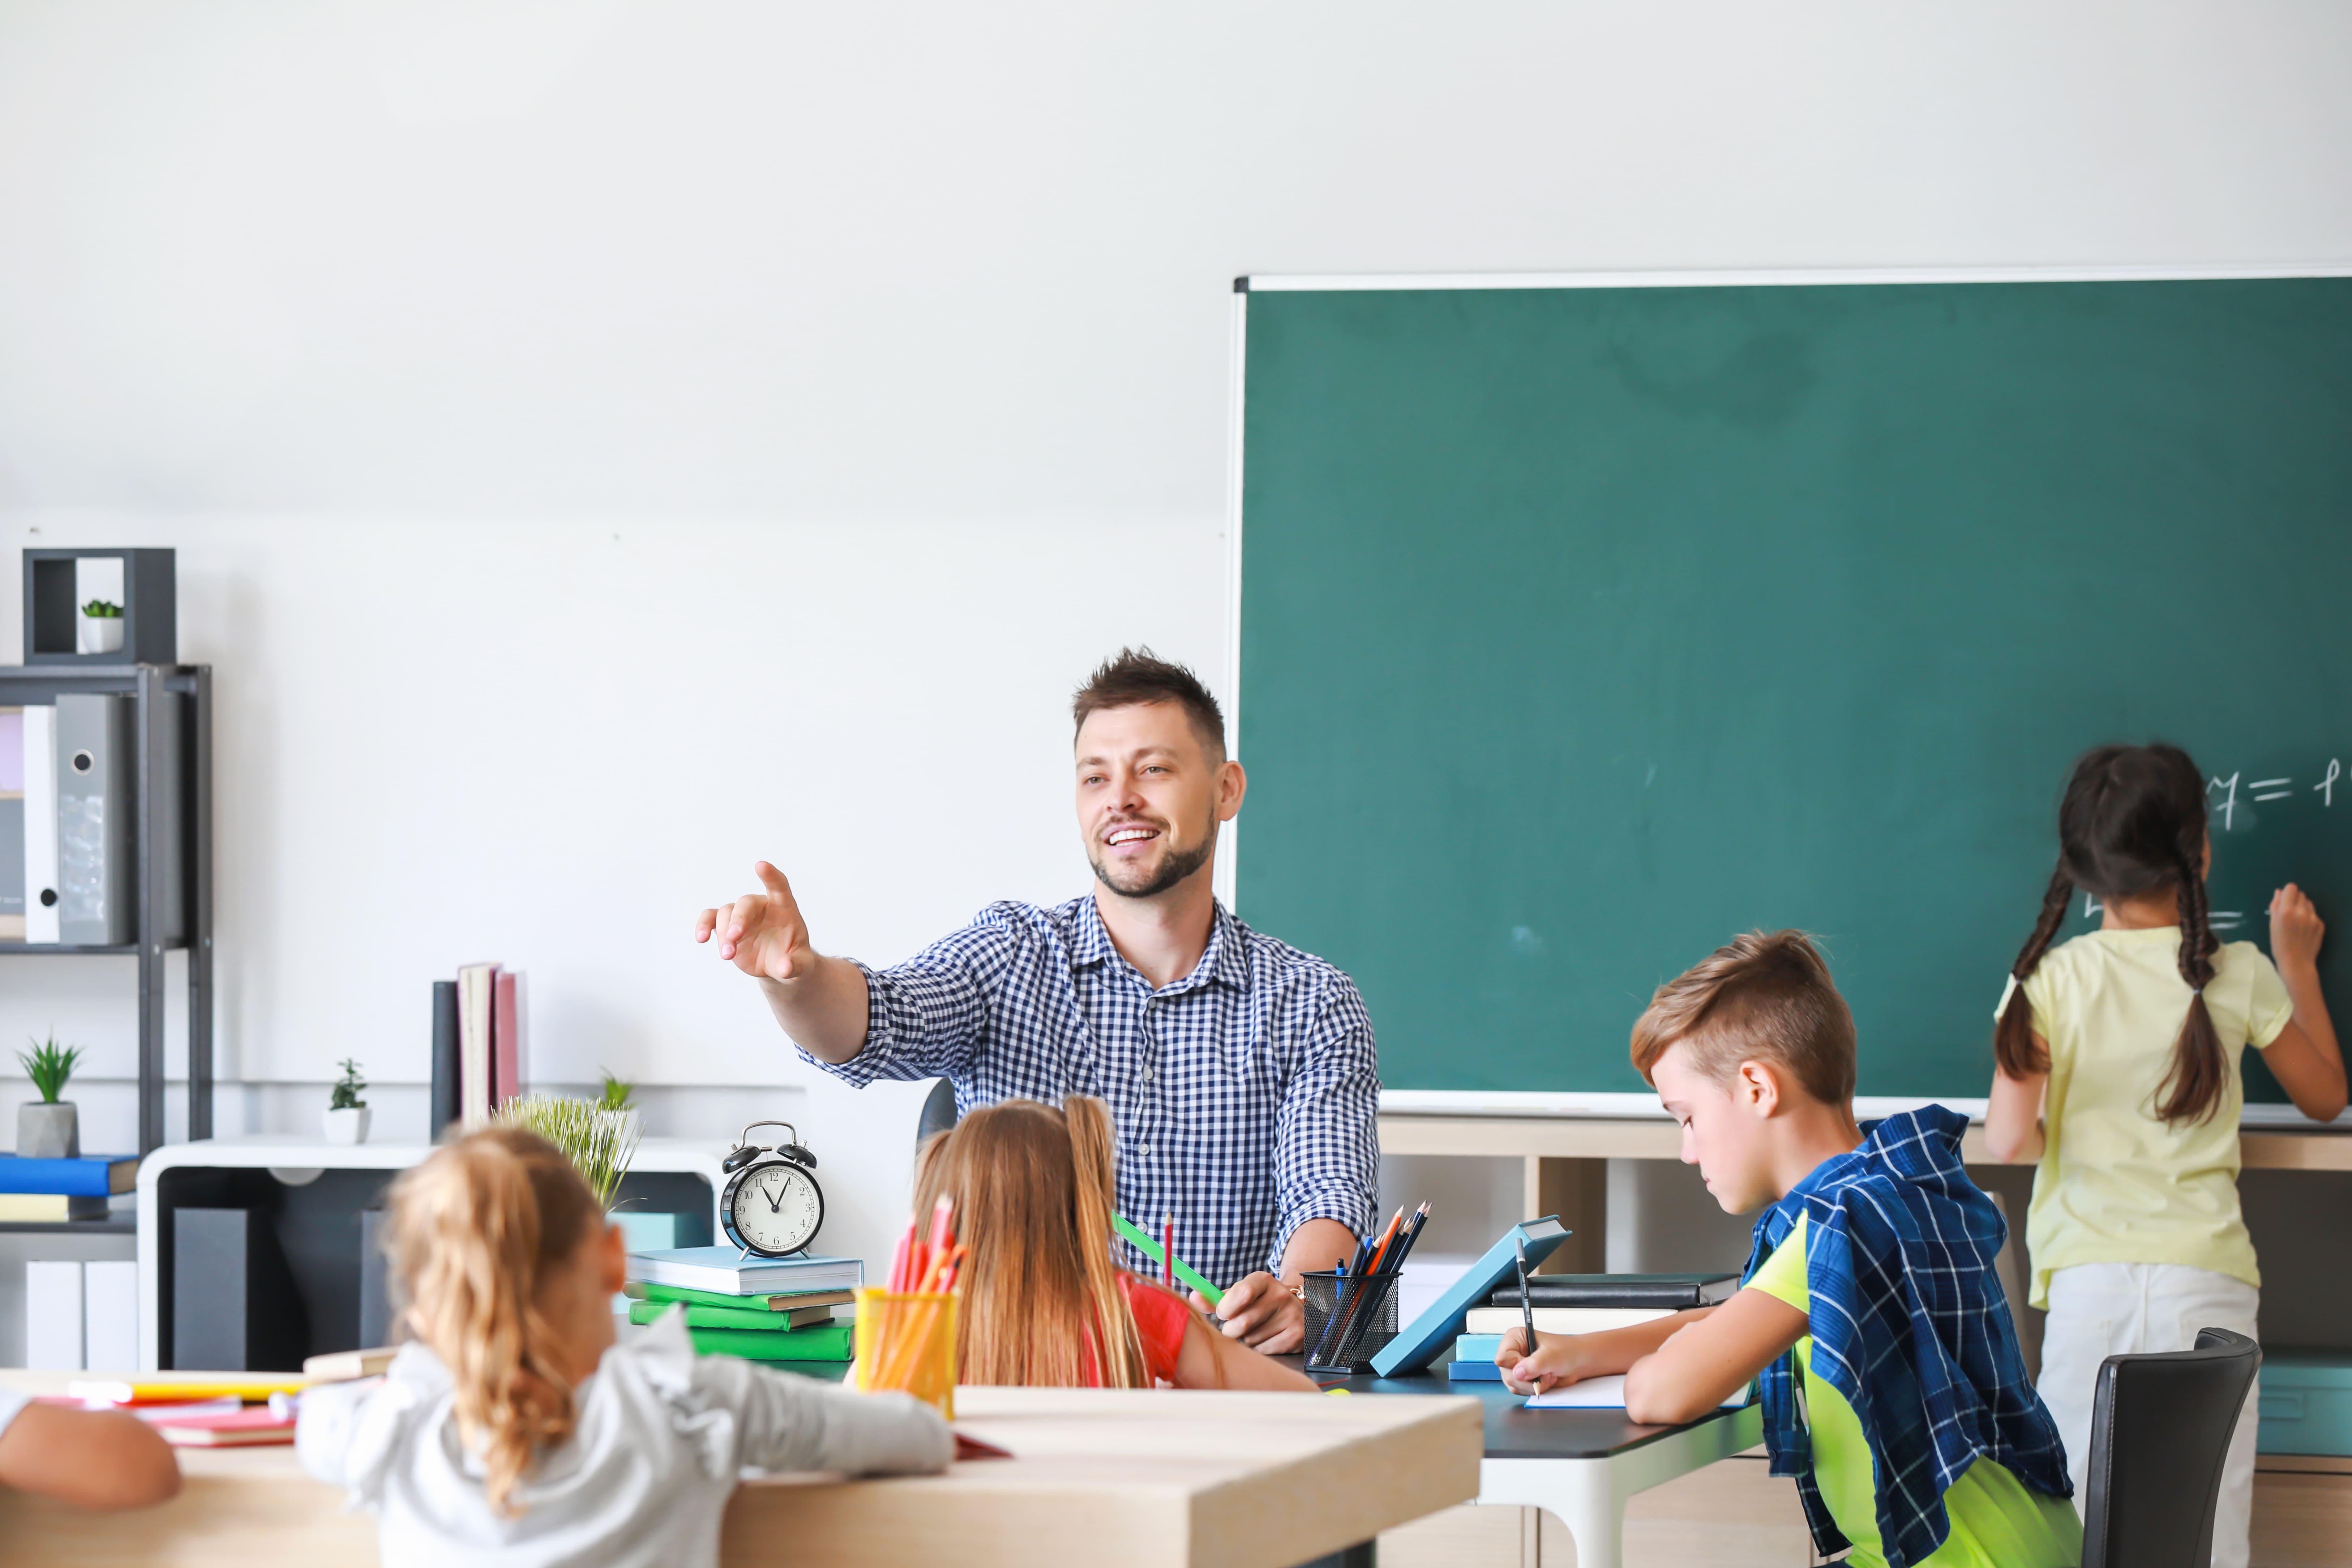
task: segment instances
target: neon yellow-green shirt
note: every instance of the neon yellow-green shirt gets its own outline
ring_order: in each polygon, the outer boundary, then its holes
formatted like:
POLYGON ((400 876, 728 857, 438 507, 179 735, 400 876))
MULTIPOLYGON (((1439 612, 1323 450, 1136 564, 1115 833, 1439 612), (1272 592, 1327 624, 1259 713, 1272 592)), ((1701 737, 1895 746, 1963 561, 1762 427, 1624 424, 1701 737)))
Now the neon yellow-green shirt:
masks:
MULTIPOLYGON (((1943 1494, 1951 1529, 1944 1543, 1916 1568, 2074 1568, 2082 1555, 2082 1524, 2073 1502, 2036 1492, 1998 1462, 1980 1455, 1943 1494)), ((1814 1482, 1827 1509, 1854 1549, 1843 1562, 1851 1568, 1886 1568, 1877 1521, 1874 1459, 1855 1411, 1843 1395, 1811 1370, 1811 1337, 1809 1333, 1795 1345, 1810 1438, 1814 1482)), ((1801 1214, 1789 1234, 1746 1284, 1811 1315, 1806 1260, 1807 1219, 1801 1214)))
POLYGON ((2260 1286, 2254 1248, 2242 1217, 2236 1179, 2240 1169, 2241 1054, 2246 1044, 2266 1049, 2293 1020, 2292 1000, 2271 961, 2251 942, 2230 942, 2216 952, 2205 1001, 2227 1059, 2222 1100, 2214 1115, 2200 1122, 2167 1125, 2152 1111, 2192 994, 2178 970, 2179 927, 2093 931, 2049 951, 2024 986, 2035 1030, 2049 1046, 2051 1067, 2043 1104, 2045 1143, 2028 1214, 2027 1240, 2033 1266, 2031 1303, 2046 1309, 2050 1277, 2058 1268, 2086 1263, 2168 1263, 2198 1267, 2260 1286))

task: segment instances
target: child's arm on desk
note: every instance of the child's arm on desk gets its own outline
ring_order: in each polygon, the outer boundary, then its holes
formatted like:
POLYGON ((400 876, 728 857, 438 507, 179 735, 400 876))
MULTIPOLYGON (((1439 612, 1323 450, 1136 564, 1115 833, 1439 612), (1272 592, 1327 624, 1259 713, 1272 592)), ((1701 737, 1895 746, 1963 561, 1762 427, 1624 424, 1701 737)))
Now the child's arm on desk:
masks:
POLYGON ((144 1507, 168 1500, 181 1489, 181 1474, 169 1445, 145 1423, 127 1413, 82 1411, 38 1404, 28 1405, 0 1428, 0 1485, 37 1494, 85 1508, 111 1509, 144 1507))
POLYGON ((1516 1392, 1529 1394, 1592 1377, 1627 1373, 1635 1363, 1655 1352, 1668 1338, 1706 1318, 1716 1308, 1698 1308, 1624 1328, 1579 1335, 1537 1333, 1538 1347, 1531 1356, 1525 1351, 1525 1331, 1516 1326, 1506 1332, 1496 1358, 1507 1384, 1516 1392))
POLYGON ((1310 1379, 1237 1341, 1214 1332, 1197 1313, 1190 1314, 1176 1364, 1176 1385, 1188 1389, 1246 1389, 1311 1393, 1320 1391, 1310 1379))
POLYGON ((1807 1333, 1807 1315, 1759 1289, 1742 1289, 1719 1307, 1696 1309, 1627 1328, 1587 1335, 1538 1335, 1539 1346, 1534 1356, 1518 1355, 1522 1330, 1510 1330, 1496 1358, 1509 1386, 1525 1393, 1614 1373, 1625 1373, 1626 1409, 1632 1420, 1654 1424, 1680 1424, 1696 1419, 1713 1410, 1807 1333))

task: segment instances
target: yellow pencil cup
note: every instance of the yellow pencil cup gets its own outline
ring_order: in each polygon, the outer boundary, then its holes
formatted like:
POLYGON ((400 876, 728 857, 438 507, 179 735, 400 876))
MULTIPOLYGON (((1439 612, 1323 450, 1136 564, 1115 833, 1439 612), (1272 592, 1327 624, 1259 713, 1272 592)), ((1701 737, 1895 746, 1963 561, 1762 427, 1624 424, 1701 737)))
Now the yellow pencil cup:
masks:
POLYGON ((857 1289, 855 1323, 856 1385, 861 1392, 904 1391, 934 1406, 944 1419, 953 1420, 953 1393, 957 1372, 957 1294, 896 1292, 872 1288, 857 1289))

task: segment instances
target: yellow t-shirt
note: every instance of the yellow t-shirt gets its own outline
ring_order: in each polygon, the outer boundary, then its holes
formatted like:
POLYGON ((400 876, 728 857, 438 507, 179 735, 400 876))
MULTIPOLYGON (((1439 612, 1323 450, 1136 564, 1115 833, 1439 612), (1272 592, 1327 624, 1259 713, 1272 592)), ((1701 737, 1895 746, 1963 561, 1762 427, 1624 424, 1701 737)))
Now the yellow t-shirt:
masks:
MULTIPOLYGON (((2082 1522, 2072 1501, 2034 1491, 2000 1463, 1980 1455, 1943 1494, 1950 1529, 1945 1542, 1917 1568, 2074 1568, 2082 1555, 2082 1522)), ((1811 1446, 1813 1478, 1823 1502, 1853 1549, 1842 1562, 1851 1568, 1884 1568, 1886 1563, 1876 1522, 1875 1464, 1856 1414, 1843 1395, 1811 1371, 1810 1333, 1795 1344, 1811 1446)), ((1801 1214, 1795 1226, 1746 1284, 1811 1315, 1806 1260, 1807 1220, 1801 1214)))
POLYGON ((2292 1020, 2293 1003, 2273 963, 2252 942, 2228 942, 2214 954, 2214 977, 2205 989, 2206 1005, 2227 1058, 2223 1098, 2214 1115, 2200 1122, 2167 1125, 2152 1110, 2192 994, 2176 965, 2180 931, 2178 927, 2093 931, 2049 951, 2024 986, 2035 1029, 2049 1045, 2051 1067, 2043 1106, 2045 1144, 2029 1207, 2027 1238, 2032 1262, 2032 1305, 2046 1309, 2050 1277, 2056 1268, 2094 1262, 2181 1264, 2261 1285, 2254 1250, 2242 1217, 2235 1179, 2240 1169, 2241 1053, 2244 1046, 2270 1047, 2292 1020))

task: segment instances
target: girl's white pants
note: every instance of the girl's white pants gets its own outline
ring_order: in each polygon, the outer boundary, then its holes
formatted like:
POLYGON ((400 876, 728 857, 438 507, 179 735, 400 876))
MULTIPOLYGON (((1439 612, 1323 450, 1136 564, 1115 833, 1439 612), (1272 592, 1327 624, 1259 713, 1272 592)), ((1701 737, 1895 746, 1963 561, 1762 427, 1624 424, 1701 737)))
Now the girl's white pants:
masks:
MULTIPOLYGON (((2056 1269, 2051 1278, 2038 1391, 2054 1418, 2065 1447, 2079 1510, 2084 1503, 2096 1381, 2101 1362, 2110 1354, 2171 1352, 2193 1348, 2199 1329, 2214 1326, 2255 1338, 2259 1290, 2230 1276, 2185 1265, 2101 1263, 2056 1269)), ((2250 1390, 2226 1458, 2216 1510, 2211 1559, 2213 1568, 2245 1568, 2248 1560, 2259 1388, 2250 1390)))

